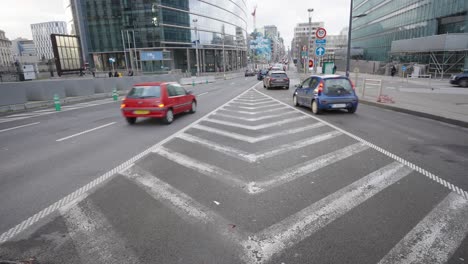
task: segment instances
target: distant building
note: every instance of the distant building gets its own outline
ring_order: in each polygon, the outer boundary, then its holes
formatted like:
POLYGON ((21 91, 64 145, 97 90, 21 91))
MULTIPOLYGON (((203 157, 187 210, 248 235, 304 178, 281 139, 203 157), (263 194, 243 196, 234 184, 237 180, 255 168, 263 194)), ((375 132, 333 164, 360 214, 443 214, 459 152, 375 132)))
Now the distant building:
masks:
POLYGON ((31 40, 26 39, 22 38, 18 38, 16 39, 11 41, 12 43, 11 49, 13 60, 16 62, 23 63, 36 63, 39 61, 36 50, 34 42, 31 40))
POLYGON ((36 49, 37 55, 40 60, 45 59, 50 59, 54 58, 52 47, 50 34, 67 34, 67 26, 66 22, 62 21, 52 21, 48 22, 33 24, 31 24, 31 27, 33 39, 36 49))
POLYGON ((398 1, 379 0, 375 1, 355 1, 353 8, 353 14, 359 15, 364 14, 365 16, 353 20, 352 29, 352 47, 364 49, 363 57, 365 60, 382 61, 416 62, 420 64, 428 65, 428 72, 442 73, 451 70, 459 71, 463 67, 468 69, 468 4, 467 0, 453 0, 447 1, 435 0, 413 1, 398 1))
POLYGON ((5 32, 2 30, 0 30, 0 66, 9 66, 12 64, 11 47, 11 42, 7 37, 6 39, 5 32))
POLYGON ((271 50, 272 54, 271 58, 271 62, 279 62, 285 54, 284 41, 280 36, 280 34, 276 26, 274 25, 266 25, 268 26, 264 26, 263 30, 265 38, 267 38, 271 40, 271 50))
POLYGON ((299 60, 301 56, 301 52, 305 46, 306 51, 310 45, 310 47, 313 47, 315 40, 315 33, 316 29, 320 27, 324 27, 324 22, 312 22, 310 27, 309 22, 303 23, 298 23, 294 29, 294 37, 291 44, 291 50, 293 58, 298 58, 299 60), (310 42, 308 46, 308 44, 309 35, 311 35, 310 42))

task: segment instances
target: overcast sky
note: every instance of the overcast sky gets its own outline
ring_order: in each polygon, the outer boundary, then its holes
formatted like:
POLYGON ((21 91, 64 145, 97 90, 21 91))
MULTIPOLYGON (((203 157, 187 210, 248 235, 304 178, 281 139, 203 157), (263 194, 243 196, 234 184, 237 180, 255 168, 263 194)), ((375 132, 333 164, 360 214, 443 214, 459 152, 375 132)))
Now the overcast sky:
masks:
MULTIPOLYGON (((298 22, 308 22, 308 8, 314 8, 312 19, 314 21, 324 21, 328 34, 337 34, 348 24, 349 0, 328 0, 324 1, 312 0, 247 0, 249 8, 248 12, 249 32, 253 29, 253 22, 251 14, 255 5, 257 8, 257 27, 265 25, 276 25, 281 35, 285 40, 286 47, 290 45, 293 35, 294 27, 298 22)), ((55 20, 66 21, 65 8, 63 0, 17 0, 11 1, 5 0, 1 0, 0 17, 0 28, 6 32, 6 36, 11 40, 20 37, 32 38, 30 28, 30 24, 55 20)))

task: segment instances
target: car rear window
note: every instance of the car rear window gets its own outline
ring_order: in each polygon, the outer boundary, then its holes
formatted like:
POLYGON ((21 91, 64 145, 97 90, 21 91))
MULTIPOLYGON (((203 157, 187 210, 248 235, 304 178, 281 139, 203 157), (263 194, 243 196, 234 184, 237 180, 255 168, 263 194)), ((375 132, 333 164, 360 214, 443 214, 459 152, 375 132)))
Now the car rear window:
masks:
POLYGON ((328 95, 341 95, 352 94, 353 89, 351 84, 349 80, 344 78, 337 78, 335 79, 326 79, 325 82, 324 93, 328 95))
POLYGON ((286 74, 284 73, 272 73, 271 77, 274 78, 288 78, 286 74))
POLYGON ((134 86, 130 91, 127 96, 127 98, 160 98, 161 93, 161 89, 160 86, 134 86))

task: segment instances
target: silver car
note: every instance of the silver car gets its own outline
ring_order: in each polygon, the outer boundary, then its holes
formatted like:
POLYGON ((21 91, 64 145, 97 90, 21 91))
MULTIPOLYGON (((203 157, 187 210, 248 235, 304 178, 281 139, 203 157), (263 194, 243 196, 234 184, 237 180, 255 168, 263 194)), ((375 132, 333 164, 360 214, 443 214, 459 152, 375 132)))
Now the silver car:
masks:
POLYGON ((267 75, 264 77, 263 82, 263 87, 268 89, 277 87, 282 88, 289 89, 290 81, 285 71, 269 71, 267 75))

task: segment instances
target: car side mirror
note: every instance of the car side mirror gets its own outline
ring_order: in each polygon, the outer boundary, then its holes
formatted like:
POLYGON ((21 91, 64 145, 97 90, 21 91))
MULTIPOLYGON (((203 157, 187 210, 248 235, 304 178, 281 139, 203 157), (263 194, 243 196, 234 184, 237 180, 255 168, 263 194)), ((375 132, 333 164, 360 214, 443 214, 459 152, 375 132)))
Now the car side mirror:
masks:
POLYGON ((193 91, 192 90, 188 90, 187 93, 188 95, 192 95, 193 93, 193 91))

